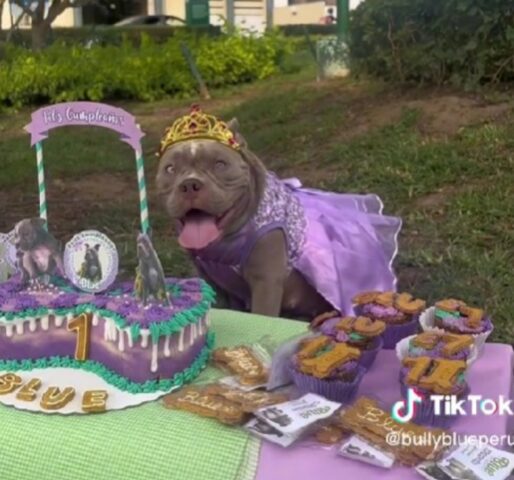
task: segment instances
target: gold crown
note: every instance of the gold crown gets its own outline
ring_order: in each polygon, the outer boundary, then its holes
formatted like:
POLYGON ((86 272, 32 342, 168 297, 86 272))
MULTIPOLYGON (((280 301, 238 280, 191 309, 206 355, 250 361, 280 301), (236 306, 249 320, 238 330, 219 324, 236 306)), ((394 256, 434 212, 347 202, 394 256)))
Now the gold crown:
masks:
POLYGON ((179 118, 167 129, 161 141, 160 148, 158 155, 160 156, 169 148, 173 145, 184 141, 196 139, 208 139, 216 141, 236 150, 240 150, 240 146, 235 139, 235 136, 226 123, 218 119, 214 116, 203 113, 198 105, 193 105, 190 114, 179 118))

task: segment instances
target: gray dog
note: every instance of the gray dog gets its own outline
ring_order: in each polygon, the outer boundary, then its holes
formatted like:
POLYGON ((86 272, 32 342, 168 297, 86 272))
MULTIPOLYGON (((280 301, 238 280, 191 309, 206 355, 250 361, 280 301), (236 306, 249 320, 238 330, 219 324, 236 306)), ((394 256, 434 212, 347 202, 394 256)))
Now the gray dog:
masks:
POLYGON ((266 170, 262 163, 249 149, 236 120, 225 123, 196 109, 191 115, 180 118, 167 131, 161 143, 160 160, 157 176, 157 186, 168 214, 177 226, 179 244, 188 251, 200 274, 229 300, 230 307, 270 316, 288 315, 311 318, 330 309, 352 314, 352 296, 366 290, 395 290, 395 277, 390 265, 396 252, 396 238, 402 220, 381 215, 382 204, 376 196, 346 195, 301 188, 297 180, 281 180, 266 170))

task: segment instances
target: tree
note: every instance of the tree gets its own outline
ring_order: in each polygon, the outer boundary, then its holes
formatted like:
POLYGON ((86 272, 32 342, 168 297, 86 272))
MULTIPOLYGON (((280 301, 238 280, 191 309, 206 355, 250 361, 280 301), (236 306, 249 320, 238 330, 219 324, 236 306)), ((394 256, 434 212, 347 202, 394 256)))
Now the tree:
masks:
POLYGON ((2 31, 2 17, 3 11, 5 0, 0 0, 0 35, 2 31))
POLYGON ((46 44, 51 30, 51 26, 55 19, 68 8, 79 8, 89 4, 94 4, 97 0, 34 0, 10 0, 16 5, 21 8, 24 13, 30 17, 32 26, 31 31, 32 48, 36 51, 42 49, 46 44), (48 3, 48 8, 45 7, 48 3))

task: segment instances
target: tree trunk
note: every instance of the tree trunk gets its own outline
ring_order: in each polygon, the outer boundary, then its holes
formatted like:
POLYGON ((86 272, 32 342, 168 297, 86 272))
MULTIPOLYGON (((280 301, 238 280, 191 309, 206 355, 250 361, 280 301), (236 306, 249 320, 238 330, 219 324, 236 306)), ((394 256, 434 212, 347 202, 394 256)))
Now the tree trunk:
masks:
POLYGON ((50 31, 50 26, 44 21, 36 21, 35 22, 33 18, 31 30, 32 50, 35 51, 41 51, 46 45, 49 37, 50 31))
POLYGON ((0 0, 0 35, 2 32, 2 19, 3 11, 5 0, 0 0))

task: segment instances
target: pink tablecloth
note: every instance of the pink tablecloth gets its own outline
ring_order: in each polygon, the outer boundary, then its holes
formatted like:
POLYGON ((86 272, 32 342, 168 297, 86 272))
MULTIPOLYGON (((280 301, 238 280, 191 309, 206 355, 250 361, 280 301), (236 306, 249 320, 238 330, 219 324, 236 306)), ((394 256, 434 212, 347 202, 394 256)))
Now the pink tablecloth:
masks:
MULTIPOLYGON (((346 478, 353 480, 372 480, 378 478, 382 480, 413 480, 422 478, 412 469, 397 467, 387 470, 338 457, 334 449, 317 449, 300 445, 285 449, 279 446, 266 442, 262 448, 256 480, 282 480, 288 478, 296 480, 339 480, 346 478)), ((471 368, 469 375, 469 382, 472 394, 481 394, 488 398, 496 398, 500 395, 511 398, 512 387, 513 351, 511 345, 487 344, 483 355, 471 368)), ((399 386, 398 377, 399 363, 394 351, 383 351, 379 355, 371 370, 367 373, 360 387, 359 394, 372 396, 380 399, 389 406, 399 399, 399 386)), ((512 417, 494 415, 486 416, 462 417, 452 426, 452 430, 464 434, 504 435, 509 433, 514 434, 512 417)))

